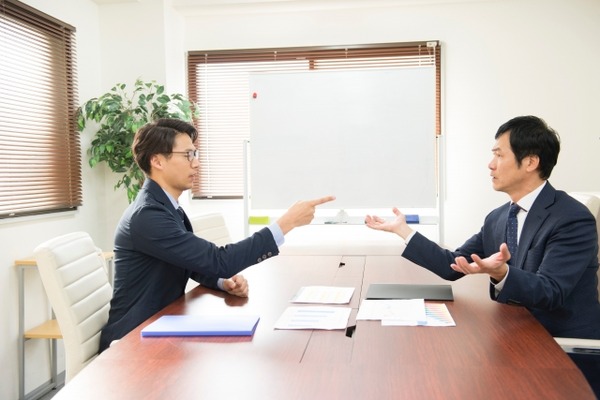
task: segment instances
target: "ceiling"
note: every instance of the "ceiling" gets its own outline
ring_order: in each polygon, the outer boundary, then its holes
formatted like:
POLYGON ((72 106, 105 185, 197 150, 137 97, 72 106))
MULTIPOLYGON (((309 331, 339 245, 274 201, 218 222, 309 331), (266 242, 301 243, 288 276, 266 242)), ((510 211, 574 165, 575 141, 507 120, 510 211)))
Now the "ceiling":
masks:
MULTIPOLYGON (((287 11, 295 11, 345 9, 373 7, 400 6, 431 4, 441 4, 475 2, 487 2, 496 0, 169 0, 173 7, 184 16, 236 13, 242 12, 247 13, 287 11)), ((100 5, 126 3, 138 3, 143 0, 92 0, 100 5)))

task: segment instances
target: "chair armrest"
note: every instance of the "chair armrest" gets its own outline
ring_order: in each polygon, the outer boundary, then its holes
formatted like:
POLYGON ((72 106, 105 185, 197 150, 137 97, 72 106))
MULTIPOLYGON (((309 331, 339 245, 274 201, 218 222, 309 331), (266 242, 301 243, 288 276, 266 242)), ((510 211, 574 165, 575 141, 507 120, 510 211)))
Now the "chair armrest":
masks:
POLYGON ((570 353, 576 353, 595 354, 600 355, 600 340, 590 339, 570 338, 554 337, 555 340, 565 352, 570 353))

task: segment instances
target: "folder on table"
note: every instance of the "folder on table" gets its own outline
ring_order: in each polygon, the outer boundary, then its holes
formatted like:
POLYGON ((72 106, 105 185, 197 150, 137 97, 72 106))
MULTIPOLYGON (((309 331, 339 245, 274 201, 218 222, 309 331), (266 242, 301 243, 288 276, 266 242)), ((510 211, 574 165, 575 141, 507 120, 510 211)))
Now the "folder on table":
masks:
POLYGON ((141 337, 172 336, 251 336, 253 335, 259 320, 259 316, 235 315, 164 315, 141 330, 141 337))
POLYGON ((434 300, 453 301, 453 294, 451 285, 445 284, 393 284, 377 283, 370 285, 366 295, 366 299, 384 299, 388 300, 395 299, 415 299, 434 300))
POLYGON ((420 219, 418 214, 406 214, 405 217, 405 219, 408 224, 419 224, 420 219))

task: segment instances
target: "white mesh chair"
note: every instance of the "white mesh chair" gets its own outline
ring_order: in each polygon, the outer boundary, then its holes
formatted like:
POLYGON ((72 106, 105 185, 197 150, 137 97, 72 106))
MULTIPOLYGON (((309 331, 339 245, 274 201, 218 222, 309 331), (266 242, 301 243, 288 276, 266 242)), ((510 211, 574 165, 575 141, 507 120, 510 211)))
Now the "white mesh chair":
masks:
MULTIPOLYGON (((564 351, 568 353, 596 353, 600 355, 600 340, 588 339, 555 337, 555 339, 564 351)), ((600 232, 600 193, 592 193, 574 192, 568 194, 587 206, 591 213, 595 216, 596 220, 597 231, 600 232)), ((599 297, 600 295, 600 268, 598 274, 598 285, 599 297)), ((599 251, 598 256, 600 260, 600 236, 599 239, 599 251)))
POLYGON ((198 236, 219 246, 223 246, 227 244, 231 243, 231 238, 223 217, 221 213, 211 213, 192 217, 190 220, 194 233, 198 236))
POLYGON ((65 348, 66 368, 66 383, 72 378, 98 354, 100 333, 108 319, 112 290, 108 277, 104 259, 101 252, 94 244, 90 236, 84 232, 75 232, 51 239, 39 245, 34 252, 42 282, 62 333, 65 348))

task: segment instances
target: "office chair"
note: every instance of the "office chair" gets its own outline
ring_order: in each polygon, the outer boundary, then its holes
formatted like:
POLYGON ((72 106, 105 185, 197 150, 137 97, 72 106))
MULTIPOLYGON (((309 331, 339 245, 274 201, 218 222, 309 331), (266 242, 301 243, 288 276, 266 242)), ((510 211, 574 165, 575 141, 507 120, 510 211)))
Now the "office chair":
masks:
POLYGON ((207 214, 201 215, 190 218, 194 234, 206 240, 214 243, 219 246, 223 246, 232 242, 223 216, 219 213, 212 213, 207 214))
POLYGON ((84 232, 75 232, 51 239, 41 244, 33 250, 42 282, 60 328, 65 346, 66 370, 66 383, 71 379, 98 354, 101 328, 107 323, 112 293, 104 258, 101 251, 95 246, 90 236, 84 232))
MULTIPOLYGON (((212 213, 208 214, 200 215, 189 218, 195 235, 213 243, 219 246, 224 246, 232 242, 230 235, 223 216, 219 213, 212 213)), ((190 279, 185 288, 186 293, 198 285, 198 283, 190 279)))
MULTIPOLYGON (((555 339, 564 351, 568 353, 592 353, 600 355, 600 340, 588 339, 555 337, 555 339)), ((574 192, 568 194, 587 206, 590 211, 596 218, 597 231, 600 232, 600 193, 592 193, 574 192)), ((598 285, 599 297, 600 295, 600 268, 598 271, 598 285)), ((600 261, 600 235, 599 238, 599 251, 598 256, 600 261)))

